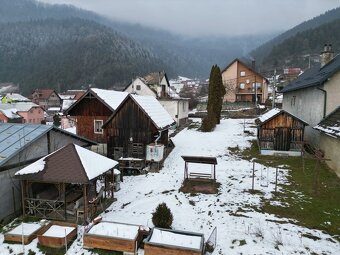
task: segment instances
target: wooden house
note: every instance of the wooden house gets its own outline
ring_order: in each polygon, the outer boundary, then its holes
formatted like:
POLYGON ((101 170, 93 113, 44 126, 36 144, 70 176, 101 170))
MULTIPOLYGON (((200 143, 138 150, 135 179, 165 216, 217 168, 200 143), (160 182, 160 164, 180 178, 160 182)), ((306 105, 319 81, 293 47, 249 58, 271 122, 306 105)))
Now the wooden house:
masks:
POLYGON ((302 120, 283 110, 278 109, 274 108, 263 115, 257 119, 255 121, 258 126, 258 130, 257 134, 259 146, 262 154, 268 155, 272 155, 282 153, 293 156, 297 156, 301 155, 301 151, 304 139, 304 130, 307 123, 302 120))
POLYGON ((168 113, 162 106, 157 99, 151 96, 142 96, 130 94, 121 104, 103 126, 106 131, 108 144, 107 145, 108 157, 115 158, 122 156, 133 157, 131 148, 136 147, 142 148, 141 149, 139 157, 145 157, 145 146, 151 143, 168 144, 168 130, 175 122, 168 113), (119 152, 120 156, 116 156, 115 152, 119 152))
POLYGON ((102 127, 103 125, 115 111, 125 98, 127 97, 128 93, 94 88, 91 88, 80 98, 71 106, 68 109, 65 114, 72 116, 76 119, 77 135, 79 135, 95 141, 101 144, 107 144, 107 137, 102 127))
POLYGON ((225 85, 226 93, 224 97, 224 101, 231 102, 250 102, 265 103, 268 97, 268 80, 262 75, 256 71, 254 66, 250 67, 239 59, 235 59, 226 67, 221 71, 222 79, 224 87, 225 85))
POLYGON ((107 197, 105 190, 110 189, 111 202, 113 201, 114 183, 114 167, 119 163, 82 147, 71 143, 56 151, 40 159, 20 170, 14 176, 21 181, 22 193, 23 216, 27 215, 35 217, 60 220, 77 221, 80 217, 84 220, 90 218, 97 213, 98 205, 102 205, 102 199, 107 197))
POLYGON ((20 213, 21 209, 21 203, 20 182, 14 178, 14 174, 19 170, 37 160, 51 153, 69 143, 74 143, 84 147, 88 147, 95 144, 94 142, 63 130, 53 126, 45 125, 22 124, 6 123, 0 123, 0 194, 9 194, 2 196, 0 211, 0 220, 5 221, 9 220, 20 213))

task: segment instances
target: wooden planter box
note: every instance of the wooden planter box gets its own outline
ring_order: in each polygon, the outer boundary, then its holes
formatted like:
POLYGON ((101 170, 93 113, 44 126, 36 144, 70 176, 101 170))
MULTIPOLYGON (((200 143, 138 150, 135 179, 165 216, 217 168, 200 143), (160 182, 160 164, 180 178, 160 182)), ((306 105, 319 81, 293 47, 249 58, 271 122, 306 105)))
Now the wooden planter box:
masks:
POLYGON ((5 241, 21 243, 24 242, 24 244, 28 244, 40 234, 46 231, 46 226, 39 225, 41 224, 39 223, 21 223, 20 225, 4 234, 4 239, 5 241), (22 238, 22 235, 22 224, 24 224, 24 234, 22 238))
POLYGON ((199 233, 195 233, 182 231, 178 231, 166 229, 154 228, 148 238, 144 242, 144 255, 160 255, 158 254, 166 255, 202 255, 204 248, 204 235, 199 233))
POLYGON ((53 221, 48 224, 46 228, 46 231, 38 236, 38 241, 41 245, 53 248, 60 248, 66 245, 64 244, 69 242, 77 237, 77 224, 63 222, 59 222, 53 221), (51 232, 51 236, 49 233, 54 230, 60 230, 56 232, 60 232, 61 228, 59 227, 70 227, 74 229, 68 232, 67 231, 66 239, 64 234, 62 233, 54 235, 51 232))
POLYGON ((84 233, 83 244, 84 248, 96 248, 108 250, 132 253, 136 252, 140 243, 142 242, 143 234, 140 230, 140 226, 136 225, 106 221, 102 221, 92 226, 84 233))

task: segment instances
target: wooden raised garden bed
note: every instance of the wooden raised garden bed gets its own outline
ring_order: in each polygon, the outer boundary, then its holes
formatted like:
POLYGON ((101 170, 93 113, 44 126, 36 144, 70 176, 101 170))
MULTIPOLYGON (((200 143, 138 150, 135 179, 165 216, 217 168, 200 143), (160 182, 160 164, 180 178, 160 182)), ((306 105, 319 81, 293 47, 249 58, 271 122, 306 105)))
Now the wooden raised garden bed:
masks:
POLYGON ((42 226, 40 223, 21 223, 21 224, 4 234, 4 240, 8 242, 14 242, 28 244, 40 234, 44 232, 46 230, 46 226, 42 226))
POLYGON ((142 241, 145 233, 144 229, 138 225, 127 224, 107 221, 102 221, 92 226, 84 232, 83 244, 85 248, 96 248, 108 250, 124 252, 129 253, 135 253, 142 241))
POLYGON ((199 233, 195 233, 183 231, 178 231, 166 229, 154 228, 151 233, 148 237, 144 242, 144 255, 158 255, 160 254, 165 255, 202 255, 204 247, 204 235, 199 233))
POLYGON ((38 240, 41 245, 53 248, 60 248, 66 245, 64 244, 69 242, 77 237, 77 224, 63 222, 59 222, 53 221, 48 224, 45 232, 39 235, 38 236, 38 240))

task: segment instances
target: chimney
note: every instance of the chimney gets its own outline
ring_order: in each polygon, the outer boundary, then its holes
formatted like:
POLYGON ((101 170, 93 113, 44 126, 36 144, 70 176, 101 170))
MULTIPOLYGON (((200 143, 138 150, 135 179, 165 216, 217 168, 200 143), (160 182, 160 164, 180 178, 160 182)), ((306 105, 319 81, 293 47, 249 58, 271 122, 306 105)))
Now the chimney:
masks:
POLYGON ((256 68, 255 64, 256 66, 255 61, 256 60, 252 60, 252 63, 251 63, 253 71, 257 71, 254 69, 256 68))
POLYGON ((321 52, 320 57, 321 69, 324 66, 332 60, 334 56, 334 53, 332 49, 332 44, 325 44, 324 47, 323 51, 321 52))

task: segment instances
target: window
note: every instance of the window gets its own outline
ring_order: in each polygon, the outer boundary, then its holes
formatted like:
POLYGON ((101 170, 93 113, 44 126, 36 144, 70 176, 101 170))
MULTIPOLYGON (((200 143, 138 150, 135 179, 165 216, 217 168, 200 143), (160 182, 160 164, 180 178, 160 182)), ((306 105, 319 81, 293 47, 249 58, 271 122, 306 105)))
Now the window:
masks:
POLYGON ((293 96, 291 99, 291 106, 295 106, 296 96, 293 96))
POLYGON ((240 83, 239 88, 241 89, 245 89, 245 83, 240 83))
POLYGON ((240 74, 241 77, 244 77, 246 75, 245 72, 246 71, 241 71, 240 74))
POLYGON ((103 134, 103 128, 102 130, 103 120, 94 120, 94 133, 99 134, 103 134))
POLYGON ((141 90, 141 85, 136 85, 136 90, 141 90))

